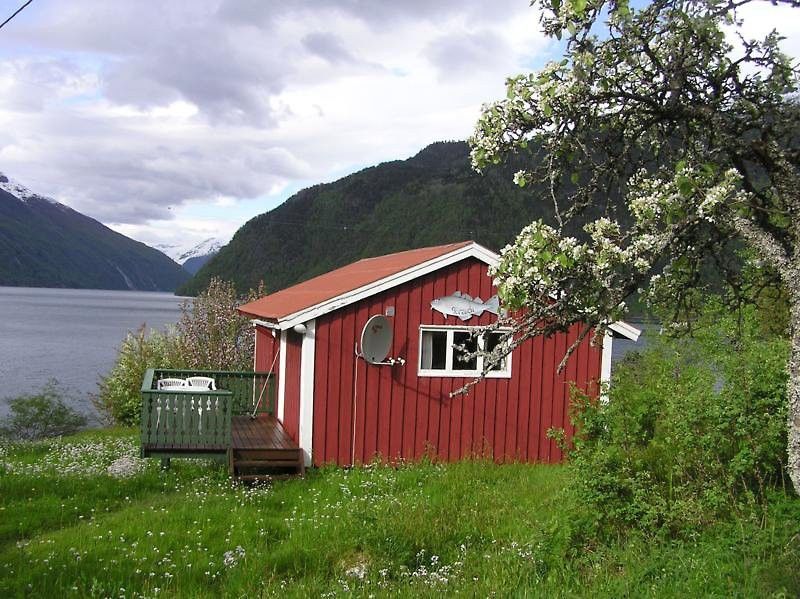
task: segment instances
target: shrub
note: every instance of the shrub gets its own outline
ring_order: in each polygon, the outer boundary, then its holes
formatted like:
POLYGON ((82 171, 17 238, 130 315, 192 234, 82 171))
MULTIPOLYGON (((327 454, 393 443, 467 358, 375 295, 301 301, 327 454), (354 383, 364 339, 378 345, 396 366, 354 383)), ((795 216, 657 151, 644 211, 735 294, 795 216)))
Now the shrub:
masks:
POLYGON ((149 368, 213 369, 220 370, 252 370, 253 364, 254 332, 249 320, 236 312, 237 306, 262 294, 264 289, 251 290, 244 300, 237 299, 233 285, 213 278, 208 288, 192 301, 188 300, 181 306, 181 316, 175 327, 164 332, 154 331, 147 335, 144 325, 137 331, 128 333, 120 348, 116 363, 109 374, 101 379, 99 394, 92 399, 99 412, 106 414, 116 423, 131 426, 138 424, 141 410, 141 386, 145 371, 149 368))
POLYGON ((263 288, 250 291, 244 299, 238 298, 233 284, 215 278, 210 281, 208 289, 196 297, 193 302, 185 302, 181 309, 182 313, 171 342, 172 362, 183 368, 234 370, 253 370, 254 332, 249 319, 239 314, 235 309, 242 303, 253 300, 263 294, 263 288))
POLYGON ((152 367, 172 367, 170 346, 172 342, 170 334, 153 331, 148 336, 144 324, 135 332, 128 332, 120 347, 116 362, 109 374, 101 379, 99 394, 93 398, 93 403, 100 413, 106 414, 112 421, 123 425, 132 426, 138 424, 141 411, 141 396, 140 392, 145 371, 152 367))
POLYGON ((570 462, 576 478, 575 492, 586 509, 590 527, 599 535, 619 534, 631 527, 650 533, 679 536, 744 507, 764 508, 769 488, 783 483, 786 464, 786 362, 789 347, 783 339, 761 337, 756 319, 748 315, 740 328, 728 318, 703 329, 695 339, 656 339, 647 351, 632 356, 615 370, 608 403, 598 403, 577 393, 573 397, 573 420, 578 430, 570 462))
POLYGON ((0 435, 15 440, 32 440, 71 434, 86 426, 87 418, 72 408, 64 402, 65 391, 59 387, 57 381, 51 380, 37 393, 26 395, 8 400, 10 414, 0 425, 0 435))

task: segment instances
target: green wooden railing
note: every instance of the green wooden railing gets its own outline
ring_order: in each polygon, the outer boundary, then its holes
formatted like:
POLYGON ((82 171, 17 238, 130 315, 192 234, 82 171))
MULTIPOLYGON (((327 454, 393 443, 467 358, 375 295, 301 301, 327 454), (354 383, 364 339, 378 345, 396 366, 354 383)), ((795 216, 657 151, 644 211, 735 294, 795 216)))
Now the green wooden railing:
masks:
POLYGON ((148 369, 145 374, 141 390, 142 401, 141 426, 142 455, 158 455, 162 456, 191 454, 224 453, 231 445, 231 416, 248 413, 273 413, 275 400, 274 377, 268 373, 257 372, 159 369, 148 369), (204 376, 214 378, 217 390, 199 390, 188 387, 177 390, 157 390, 158 381, 165 378, 187 378, 191 376, 204 376))
POLYGON ((184 369, 153 369, 153 378, 150 388, 155 389, 158 380, 166 378, 186 378, 194 376, 202 376, 214 378, 216 389, 230 391, 233 397, 233 415, 252 413, 260 397, 261 401, 257 413, 274 413, 276 396, 274 375, 267 372, 198 370, 184 369))

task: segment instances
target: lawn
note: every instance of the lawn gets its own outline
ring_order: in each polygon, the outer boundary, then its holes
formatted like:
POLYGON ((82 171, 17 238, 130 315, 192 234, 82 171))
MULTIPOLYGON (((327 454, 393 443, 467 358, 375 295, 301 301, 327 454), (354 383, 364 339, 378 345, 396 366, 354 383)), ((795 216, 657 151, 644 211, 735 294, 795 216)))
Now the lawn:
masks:
POLYGON ((800 500, 776 494, 770 512, 761 520, 740 519, 711 528, 691 539, 654 541, 635 535, 610 546, 581 542, 569 493, 570 473, 565 467, 521 464, 499 466, 481 461, 447 465, 424 463, 393 468, 377 465, 349 470, 327 468, 311 471, 303 478, 254 487, 232 485, 222 467, 212 462, 173 460, 172 470, 161 472, 156 461, 137 460, 136 435, 129 429, 85 433, 71 438, 38 443, 0 446, 0 596, 102 596, 106 597, 171 596, 435 596, 458 594, 470 596, 512 595, 549 596, 796 596, 800 595, 800 500), (128 477, 109 476, 108 466, 125 455, 128 477))

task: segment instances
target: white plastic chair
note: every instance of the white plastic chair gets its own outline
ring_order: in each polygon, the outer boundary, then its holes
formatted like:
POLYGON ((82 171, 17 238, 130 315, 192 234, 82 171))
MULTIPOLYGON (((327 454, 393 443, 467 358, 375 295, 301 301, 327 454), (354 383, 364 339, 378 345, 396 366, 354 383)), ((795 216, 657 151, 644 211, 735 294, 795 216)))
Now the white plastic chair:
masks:
POLYGON ((165 378, 157 381, 157 390, 172 390, 178 388, 182 388, 186 387, 187 383, 184 379, 172 378, 165 378))
POLYGON ((210 377, 194 376, 196 377, 188 377, 186 380, 187 385, 190 387, 197 387, 201 388, 205 390, 209 390, 216 391, 215 379, 210 377))

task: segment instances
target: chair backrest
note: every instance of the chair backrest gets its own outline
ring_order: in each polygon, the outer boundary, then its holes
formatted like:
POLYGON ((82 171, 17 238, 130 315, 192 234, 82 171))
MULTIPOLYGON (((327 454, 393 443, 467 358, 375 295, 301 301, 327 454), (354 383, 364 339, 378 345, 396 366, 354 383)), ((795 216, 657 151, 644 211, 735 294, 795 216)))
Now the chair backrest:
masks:
POLYGON ((194 376, 196 377, 188 377, 186 380, 188 386, 195 387, 199 387, 208 390, 216 390, 215 379, 210 377, 194 376))
POLYGON ((162 389, 172 387, 185 387, 187 382, 183 379, 173 378, 165 378, 157 381, 157 389, 162 389))

